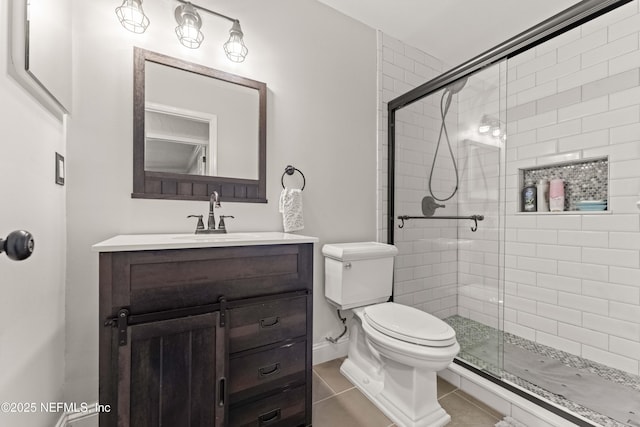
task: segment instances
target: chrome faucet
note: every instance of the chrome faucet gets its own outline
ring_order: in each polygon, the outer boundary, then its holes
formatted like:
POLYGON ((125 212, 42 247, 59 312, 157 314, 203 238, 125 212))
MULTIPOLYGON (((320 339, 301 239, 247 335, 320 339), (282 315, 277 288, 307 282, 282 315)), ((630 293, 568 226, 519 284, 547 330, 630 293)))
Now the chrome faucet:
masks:
POLYGON ((209 209, 208 224, 208 230, 215 230, 215 223, 214 208, 220 208, 221 206, 219 198, 219 194, 217 191, 213 191, 210 197, 209 209))

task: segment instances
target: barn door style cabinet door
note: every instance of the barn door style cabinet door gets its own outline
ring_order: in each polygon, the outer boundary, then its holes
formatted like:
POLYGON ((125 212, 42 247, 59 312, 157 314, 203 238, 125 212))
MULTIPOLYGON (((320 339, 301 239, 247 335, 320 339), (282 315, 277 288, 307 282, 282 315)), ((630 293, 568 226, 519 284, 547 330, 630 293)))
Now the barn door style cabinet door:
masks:
POLYGON ((225 371, 224 354, 217 355, 216 348, 224 348, 225 331, 220 322, 220 311, 199 315, 127 326, 125 336, 121 331, 114 329, 115 340, 124 339, 124 344, 113 346, 113 357, 117 364, 118 425, 141 426, 180 426, 187 419, 190 426, 224 426, 224 391, 225 371))
POLYGON ((209 426, 311 426, 311 360, 313 243, 298 243, 249 246, 100 252, 100 375, 99 398, 101 406, 109 405, 112 411, 100 413, 100 427, 209 426))

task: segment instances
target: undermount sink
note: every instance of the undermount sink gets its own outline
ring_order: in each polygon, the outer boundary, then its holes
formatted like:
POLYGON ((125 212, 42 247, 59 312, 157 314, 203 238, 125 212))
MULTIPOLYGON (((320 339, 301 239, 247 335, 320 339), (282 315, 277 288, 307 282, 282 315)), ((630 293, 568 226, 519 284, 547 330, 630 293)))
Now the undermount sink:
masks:
POLYGON ((260 235, 255 233, 225 233, 223 234, 204 234, 182 235, 175 236, 174 239, 179 240, 204 241, 207 242, 219 242, 241 240, 245 240, 256 239, 260 237, 260 235))

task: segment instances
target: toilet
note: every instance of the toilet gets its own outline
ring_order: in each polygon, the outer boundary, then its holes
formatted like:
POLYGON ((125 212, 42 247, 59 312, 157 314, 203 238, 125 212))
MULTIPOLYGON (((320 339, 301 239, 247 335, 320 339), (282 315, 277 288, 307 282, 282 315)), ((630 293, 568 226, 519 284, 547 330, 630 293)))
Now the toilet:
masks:
POLYGON ((331 304, 342 310, 353 309, 354 315, 350 323, 350 337, 347 358, 339 370, 388 417, 397 425, 403 427, 434 427, 445 426, 451 418, 438 403, 436 373, 449 365, 460 350, 454 330, 442 320, 415 308, 387 301, 392 294, 394 257, 398 252, 396 246, 374 242, 325 244, 322 251, 325 258, 325 296, 331 304))

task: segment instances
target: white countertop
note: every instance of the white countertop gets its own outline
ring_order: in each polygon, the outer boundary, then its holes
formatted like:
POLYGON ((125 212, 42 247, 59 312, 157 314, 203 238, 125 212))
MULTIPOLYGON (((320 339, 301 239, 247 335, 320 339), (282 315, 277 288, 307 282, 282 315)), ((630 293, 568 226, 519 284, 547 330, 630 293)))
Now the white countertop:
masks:
POLYGON ((309 243, 317 243, 319 239, 314 237, 278 232, 248 232, 244 233, 208 234, 155 234, 121 235, 116 236, 91 246, 94 252, 110 252, 131 251, 174 249, 220 247, 288 244, 309 243))

